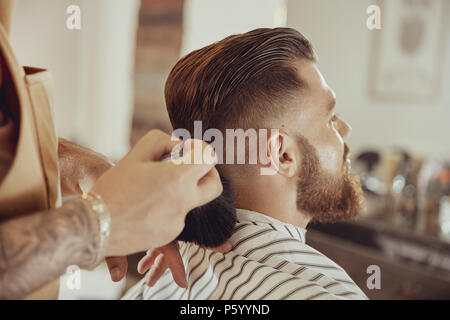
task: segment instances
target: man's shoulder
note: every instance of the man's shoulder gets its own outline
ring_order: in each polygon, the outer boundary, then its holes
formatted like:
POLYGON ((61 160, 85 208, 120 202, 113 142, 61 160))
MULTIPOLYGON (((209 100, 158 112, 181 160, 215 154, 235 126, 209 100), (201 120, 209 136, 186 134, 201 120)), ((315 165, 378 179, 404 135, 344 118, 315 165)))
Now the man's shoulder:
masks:
POLYGON ((301 250, 310 252, 312 254, 322 254, 306 244, 304 240, 304 235, 299 232, 294 228, 290 229, 286 226, 267 223, 243 221, 238 223, 237 223, 231 239, 233 246, 233 251, 246 256, 260 252, 286 251, 293 250, 301 250))

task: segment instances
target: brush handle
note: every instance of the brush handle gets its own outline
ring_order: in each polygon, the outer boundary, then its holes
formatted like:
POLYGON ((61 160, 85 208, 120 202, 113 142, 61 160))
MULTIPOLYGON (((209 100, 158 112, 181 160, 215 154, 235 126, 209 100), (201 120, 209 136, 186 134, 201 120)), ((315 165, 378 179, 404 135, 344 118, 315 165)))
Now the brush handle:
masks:
POLYGON ((168 162, 174 159, 174 160, 179 158, 183 156, 184 144, 184 140, 180 145, 176 146, 172 151, 164 153, 159 159, 160 162, 168 162))

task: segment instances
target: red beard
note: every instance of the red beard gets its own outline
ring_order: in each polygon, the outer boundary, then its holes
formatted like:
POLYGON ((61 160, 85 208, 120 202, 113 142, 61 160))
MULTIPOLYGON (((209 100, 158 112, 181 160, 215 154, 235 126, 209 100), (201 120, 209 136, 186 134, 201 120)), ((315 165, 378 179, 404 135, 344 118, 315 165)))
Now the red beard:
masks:
MULTIPOLYGON (((324 172, 321 168, 319 159, 315 150, 308 142, 305 138, 299 136, 298 141, 303 158, 297 185, 297 209, 311 218, 311 222, 329 223, 352 219, 358 216, 364 207, 364 202, 363 193, 358 176, 346 167, 343 171, 343 175, 334 175, 324 172)), ((345 166, 348 152, 348 148, 345 144, 344 161, 345 166)))

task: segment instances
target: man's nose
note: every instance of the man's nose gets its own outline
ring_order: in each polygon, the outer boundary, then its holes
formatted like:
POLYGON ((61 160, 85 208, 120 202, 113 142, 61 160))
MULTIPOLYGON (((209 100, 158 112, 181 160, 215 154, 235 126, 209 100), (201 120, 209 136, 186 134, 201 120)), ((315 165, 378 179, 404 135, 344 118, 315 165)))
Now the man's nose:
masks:
POLYGON ((346 122, 340 119, 339 120, 339 132, 344 140, 348 138, 350 136, 352 129, 352 127, 346 122))

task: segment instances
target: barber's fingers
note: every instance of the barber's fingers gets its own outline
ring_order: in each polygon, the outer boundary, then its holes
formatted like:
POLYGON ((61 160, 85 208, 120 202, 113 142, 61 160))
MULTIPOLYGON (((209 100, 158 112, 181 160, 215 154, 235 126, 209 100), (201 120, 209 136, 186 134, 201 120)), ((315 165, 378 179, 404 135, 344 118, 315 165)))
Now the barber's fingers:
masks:
POLYGON ((218 162, 217 156, 215 152, 213 147, 207 143, 201 140, 189 139, 184 145, 183 149, 184 153, 183 156, 177 159, 172 159, 174 164, 179 166, 180 170, 186 171, 186 174, 193 178, 198 180, 208 173, 218 162))
POLYGON ((138 142, 135 146, 130 153, 130 156, 136 157, 144 161, 158 161, 164 154, 173 151, 171 150, 182 142, 178 139, 159 130, 151 130, 143 137, 138 142))
POLYGON ((183 288, 187 288, 186 276, 185 271, 184 264, 179 251, 179 247, 178 242, 174 241, 165 248, 164 255, 165 261, 167 265, 171 271, 173 278, 177 285, 183 288))
POLYGON ((110 274, 111 280, 115 282, 119 281, 125 276, 127 272, 128 264, 126 256, 119 256, 117 257, 109 257, 105 258, 110 274))
POLYGON ((140 260, 137 267, 137 271, 141 274, 144 274, 153 264, 160 253, 156 250, 149 250, 145 256, 140 260))
POLYGON ((160 254, 156 259, 154 264, 146 276, 146 282, 147 286, 153 286, 156 282, 164 273, 167 269, 168 267, 166 263, 164 255, 160 254))

